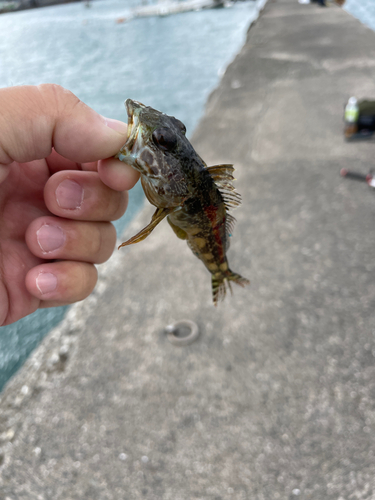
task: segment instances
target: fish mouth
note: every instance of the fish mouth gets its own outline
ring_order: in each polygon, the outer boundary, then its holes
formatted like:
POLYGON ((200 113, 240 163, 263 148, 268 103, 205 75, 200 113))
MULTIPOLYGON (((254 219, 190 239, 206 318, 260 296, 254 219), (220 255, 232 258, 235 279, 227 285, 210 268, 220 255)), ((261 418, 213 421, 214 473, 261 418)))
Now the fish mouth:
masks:
POLYGON ((128 135, 127 140, 124 146, 124 150, 126 148, 127 151, 130 151, 134 145, 137 139, 139 128, 139 117, 140 103, 136 102, 131 99, 126 99, 125 104, 128 116, 128 135))
POLYGON ((127 111, 128 117, 128 122, 127 139, 125 143, 120 150, 116 157, 122 161, 130 155, 135 144, 137 140, 140 126, 139 114, 144 105, 130 99, 125 100, 125 106, 127 111))

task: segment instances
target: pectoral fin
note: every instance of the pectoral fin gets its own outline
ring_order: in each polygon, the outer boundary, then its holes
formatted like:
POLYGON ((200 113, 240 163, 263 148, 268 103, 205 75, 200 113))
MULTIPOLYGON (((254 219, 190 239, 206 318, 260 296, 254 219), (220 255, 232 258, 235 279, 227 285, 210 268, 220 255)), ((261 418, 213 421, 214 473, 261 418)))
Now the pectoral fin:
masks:
POLYGON ((138 233, 134 236, 125 242, 121 244, 118 248, 119 249, 124 246, 132 244, 137 243, 145 239, 162 220, 175 208, 158 208, 153 215, 150 223, 138 233))

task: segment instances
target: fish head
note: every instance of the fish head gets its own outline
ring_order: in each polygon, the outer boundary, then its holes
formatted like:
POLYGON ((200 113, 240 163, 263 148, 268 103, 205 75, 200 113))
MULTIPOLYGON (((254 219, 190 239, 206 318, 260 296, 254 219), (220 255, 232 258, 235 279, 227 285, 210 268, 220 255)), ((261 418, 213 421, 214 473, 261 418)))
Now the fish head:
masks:
POLYGON ((180 199, 186 197, 190 188, 187 178, 194 168, 204 168, 204 164, 186 137, 186 127, 180 120, 152 108, 132 99, 127 99, 125 103, 128 115, 128 136, 126 142, 117 155, 119 159, 130 165, 141 173, 143 187, 150 202, 157 206, 165 206, 171 203, 180 203, 180 199))

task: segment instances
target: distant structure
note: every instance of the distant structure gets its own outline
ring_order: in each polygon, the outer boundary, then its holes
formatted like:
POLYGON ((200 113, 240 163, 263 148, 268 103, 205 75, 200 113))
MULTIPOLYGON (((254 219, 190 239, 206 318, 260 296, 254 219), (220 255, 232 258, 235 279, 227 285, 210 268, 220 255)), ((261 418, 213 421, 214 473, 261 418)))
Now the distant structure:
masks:
POLYGON ((19 6, 19 2, 13 1, 0 1, 0 14, 2 13, 9 12, 14 10, 18 10, 19 6))
MULTIPOLYGON (((189 11, 220 7, 237 0, 160 0, 156 3, 146 4, 147 0, 141 0, 141 5, 133 10, 129 18, 119 18, 116 22, 120 23, 131 19, 135 17, 158 16, 164 16, 189 11)), ((0 14, 2 13, 14 11, 41 7, 73 2, 81 0, 0 0, 0 14)), ((91 0, 83 0, 83 4, 87 7, 91 6, 91 0)))
POLYGON ((161 16, 165 16, 178 13, 189 11, 197 10, 220 7, 224 6, 225 0, 185 0, 181 1, 177 0, 160 0, 158 3, 143 5, 132 10, 132 14, 136 17, 161 16))
POLYGON ((2 1, 0 0, 0 14, 2 13, 20 10, 22 10, 41 7, 60 4, 66 3, 70 3, 72 1, 80 1, 78 0, 4 0, 2 1))

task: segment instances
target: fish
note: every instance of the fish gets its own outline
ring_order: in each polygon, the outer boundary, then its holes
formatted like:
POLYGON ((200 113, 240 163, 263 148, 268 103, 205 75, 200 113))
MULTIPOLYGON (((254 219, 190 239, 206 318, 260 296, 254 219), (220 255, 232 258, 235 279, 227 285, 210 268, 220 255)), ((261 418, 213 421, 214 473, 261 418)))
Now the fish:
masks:
POLYGON ((131 166, 140 173, 143 190, 149 202, 157 208, 150 223, 133 237, 121 244, 118 248, 137 243, 145 239, 165 217, 178 238, 185 240, 195 256, 201 260, 212 276, 212 297, 214 305, 225 298, 227 288, 232 292, 231 281, 243 287, 251 282, 230 270, 226 254, 235 221, 229 210, 240 205, 242 199, 232 186, 234 167, 228 164, 208 166, 197 153, 187 138, 185 125, 178 119, 131 99, 126 99, 125 104, 128 116, 128 134, 126 142, 115 157, 131 166))

